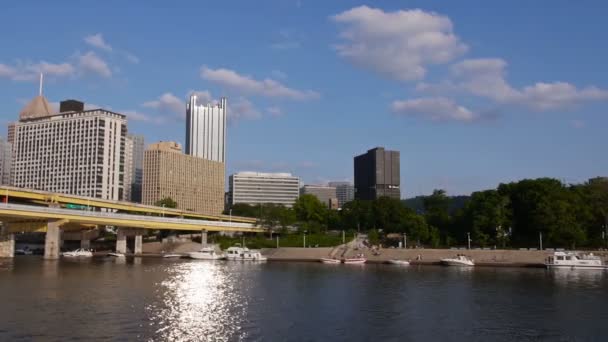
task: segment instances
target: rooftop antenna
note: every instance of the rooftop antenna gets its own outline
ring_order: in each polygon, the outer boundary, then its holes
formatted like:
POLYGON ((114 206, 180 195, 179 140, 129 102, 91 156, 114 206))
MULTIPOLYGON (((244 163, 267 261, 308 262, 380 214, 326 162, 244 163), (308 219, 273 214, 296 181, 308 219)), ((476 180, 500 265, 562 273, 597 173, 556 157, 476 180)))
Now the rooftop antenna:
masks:
POLYGON ((43 82, 43 73, 40 73, 39 86, 39 96, 42 96, 43 82))

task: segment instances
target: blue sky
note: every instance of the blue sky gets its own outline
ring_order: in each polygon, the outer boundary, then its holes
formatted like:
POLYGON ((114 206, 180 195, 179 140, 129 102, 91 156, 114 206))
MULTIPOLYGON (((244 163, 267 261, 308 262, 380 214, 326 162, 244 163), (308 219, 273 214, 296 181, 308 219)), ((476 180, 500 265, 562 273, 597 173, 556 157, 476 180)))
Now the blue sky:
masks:
POLYGON ((454 195, 495 187, 498 183, 547 175, 570 183, 608 174, 608 160, 605 156, 608 100, 608 47, 605 43, 607 3, 603 1, 521 1, 499 2, 477 1, 299 1, 133 1, 75 2, 14 1, 3 4, 0 14, 0 110, 3 125, 17 118, 19 109, 38 92, 37 72, 45 72, 45 96, 52 102, 73 98, 128 114, 130 132, 145 135, 147 142, 172 139, 184 143, 184 108, 187 95, 194 91, 210 99, 229 97, 228 171, 291 171, 308 183, 353 179, 352 157, 378 145, 401 151, 402 196, 411 197, 441 188, 454 195))

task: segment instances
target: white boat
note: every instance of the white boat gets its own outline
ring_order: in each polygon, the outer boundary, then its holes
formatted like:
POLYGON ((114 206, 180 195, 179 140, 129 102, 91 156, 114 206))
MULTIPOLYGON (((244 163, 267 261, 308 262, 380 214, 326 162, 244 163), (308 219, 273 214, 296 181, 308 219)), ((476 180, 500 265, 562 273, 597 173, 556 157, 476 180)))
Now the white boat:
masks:
POLYGON ((165 258, 181 258, 182 256, 181 254, 169 253, 167 254, 163 254, 162 257, 165 258))
POLYGON ((340 264, 342 261, 340 259, 330 258, 322 258, 321 257, 320 262, 327 264, 340 264))
POLYGON ((17 248, 14 252, 15 255, 32 255, 33 253, 33 252, 27 245, 26 247, 18 249, 17 248))
POLYGON ((358 254, 353 258, 347 258, 343 259, 343 263, 346 264, 364 264, 367 260, 364 256, 363 254, 358 254))
POLYGON ((125 258, 125 254, 117 252, 111 252, 106 255, 109 256, 119 258, 125 258))
POLYGON ((594 253, 586 254, 581 254, 574 252, 555 251, 553 255, 547 258, 545 264, 548 268, 577 269, 583 269, 604 270, 608 268, 608 266, 604 265, 600 257, 592 254, 594 253))
POLYGON ((259 251, 255 250, 250 250, 248 249, 241 254, 241 259, 239 260, 252 261, 267 261, 267 257, 263 256, 259 251))
POLYGON ((79 248, 73 251, 70 251, 62 253, 62 256, 65 257, 92 257, 93 255, 93 253, 89 250, 79 248))
POLYGON ((225 252, 226 259, 231 260, 242 260, 241 254, 245 252, 250 250, 246 247, 244 248, 239 245, 235 246, 229 247, 225 252))
POLYGON ((475 265, 473 259, 471 259, 463 255, 459 254, 452 258, 445 258, 440 260, 443 265, 450 266, 473 266, 475 265))
POLYGON ((220 253, 216 253, 214 248, 210 247, 203 247, 202 249, 197 252, 192 252, 188 253, 188 256, 193 259, 210 260, 220 260, 225 258, 225 256, 224 255, 220 253))
POLYGON ((387 261, 387 263, 396 265, 405 266, 409 266, 410 264, 410 262, 405 260, 393 259, 391 259, 387 261))

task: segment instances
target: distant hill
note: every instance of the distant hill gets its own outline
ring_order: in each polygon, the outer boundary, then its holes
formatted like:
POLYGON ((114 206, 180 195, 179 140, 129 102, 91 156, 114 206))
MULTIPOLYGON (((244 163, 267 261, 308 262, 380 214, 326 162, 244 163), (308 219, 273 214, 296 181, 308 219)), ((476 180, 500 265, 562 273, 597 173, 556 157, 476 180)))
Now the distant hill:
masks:
MULTIPOLYGON (((402 200, 402 202, 406 206, 412 209, 420 214, 424 214, 424 208, 423 201, 425 196, 418 196, 416 197, 402 200)), ((459 209, 463 208, 465 204, 470 198, 470 196, 462 195, 457 196, 453 196, 449 197, 450 199, 450 203, 449 210, 450 214, 452 214, 459 209)))

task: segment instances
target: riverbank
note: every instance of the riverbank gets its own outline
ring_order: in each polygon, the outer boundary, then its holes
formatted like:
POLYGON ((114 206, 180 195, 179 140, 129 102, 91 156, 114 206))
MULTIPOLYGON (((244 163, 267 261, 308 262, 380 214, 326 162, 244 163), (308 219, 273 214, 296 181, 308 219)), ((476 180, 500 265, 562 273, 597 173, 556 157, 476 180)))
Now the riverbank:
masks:
MULTIPOLYGON (((463 254, 474 259, 476 266, 505 267, 544 267, 545 258, 553 253, 552 251, 524 250, 461 250, 439 249, 379 249, 379 255, 375 255, 368 249, 356 249, 341 247, 332 248, 291 248, 263 249, 263 254, 267 256, 269 261, 285 261, 318 262, 320 258, 336 257, 334 258, 352 257, 360 253, 364 254, 369 263, 385 263, 390 259, 408 260, 414 265, 428 265, 439 264, 441 259, 455 256, 457 254, 463 254)), ((604 251, 593 252, 604 259, 608 258, 608 252, 604 251)))

